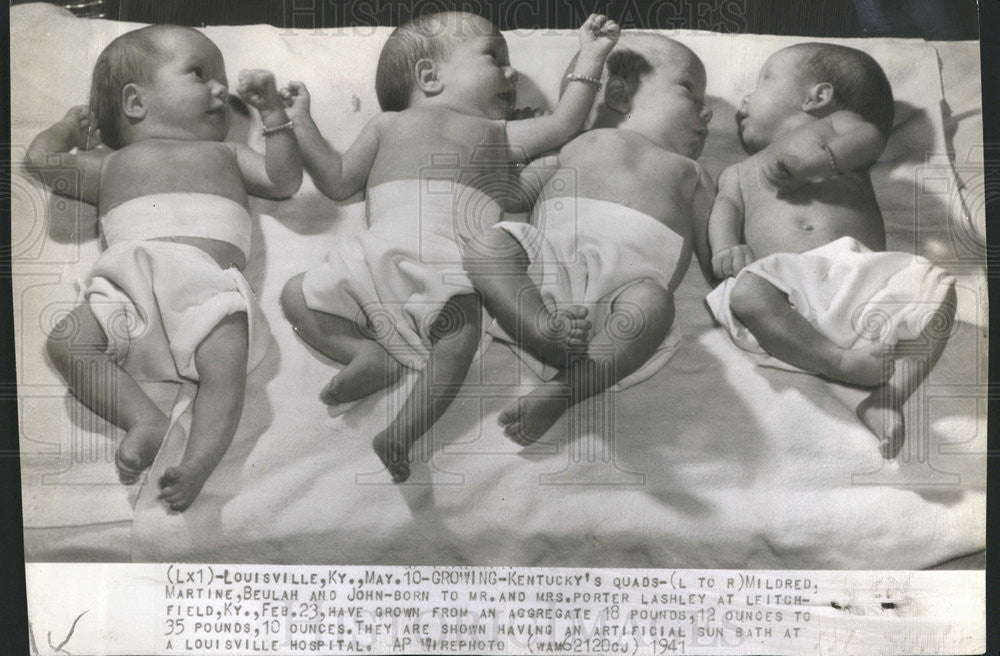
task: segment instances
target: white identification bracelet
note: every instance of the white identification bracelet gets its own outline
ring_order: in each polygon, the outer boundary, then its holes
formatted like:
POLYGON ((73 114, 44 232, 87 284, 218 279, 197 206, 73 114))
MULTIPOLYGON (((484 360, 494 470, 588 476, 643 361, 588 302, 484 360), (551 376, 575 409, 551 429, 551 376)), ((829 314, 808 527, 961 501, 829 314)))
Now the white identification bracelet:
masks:
POLYGON ((599 79, 594 77, 571 73, 566 76, 567 81, 578 81, 594 85, 597 91, 601 90, 602 85, 599 79))
POLYGON ((292 130, 294 127, 294 122, 291 120, 286 121, 288 122, 282 124, 270 127, 266 126, 262 127, 261 131, 261 135, 266 137, 267 136, 281 131, 288 130, 292 130))

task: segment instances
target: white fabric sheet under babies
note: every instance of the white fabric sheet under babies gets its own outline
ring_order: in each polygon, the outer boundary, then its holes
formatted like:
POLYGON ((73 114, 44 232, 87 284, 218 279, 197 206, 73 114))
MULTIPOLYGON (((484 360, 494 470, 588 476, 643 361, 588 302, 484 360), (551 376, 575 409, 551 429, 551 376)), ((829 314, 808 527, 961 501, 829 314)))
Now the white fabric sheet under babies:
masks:
POLYGON ((953 281, 944 270, 922 257, 902 252, 873 252, 852 237, 844 237, 803 253, 777 253, 757 260, 715 288, 705 299, 717 321, 726 328, 736 345, 749 353, 759 365, 799 372, 803 370, 770 356, 730 310, 732 291, 738 279, 749 272, 761 277, 787 295, 793 308, 810 322, 819 332, 843 349, 862 348, 867 344, 891 346, 900 341, 917 338, 925 327, 933 330, 944 317, 938 312, 953 281))
MULTIPOLYGON (((528 274, 539 286, 543 299, 548 307, 553 308, 576 304, 585 306, 595 334, 607 330, 607 337, 624 337, 642 327, 641 322, 630 322, 611 315, 613 304, 625 290, 643 280, 651 281, 672 291, 676 284, 675 275, 679 267, 686 268, 690 260, 684 253, 684 239, 656 219, 628 207, 601 200, 571 197, 550 198, 536 205, 531 223, 501 222, 496 226, 507 231, 520 243, 530 261, 528 274)), ((644 365, 620 381, 611 390, 624 389, 650 377, 666 364, 680 346, 681 336, 676 320, 661 345, 644 365)), ((525 364, 543 380, 550 380, 559 371, 513 344, 512 340, 495 321, 488 332, 496 338, 509 343, 525 364)), ((612 340, 596 337, 590 348, 612 347, 612 340)))
POLYGON ((454 296, 473 293, 474 287, 464 271, 462 250, 474 237, 493 226, 501 217, 501 208, 485 193, 449 180, 431 179, 409 179, 380 184, 368 190, 366 202, 367 231, 341 239, 333 247, 322 264, 307 271, 302 282, 303 295, 309 308, 343 317, 369 327, 375 339, 396 359, 409 368, 421 370, 431 348, 430 331, 434 321, 448 322, 456 318, 439 316, 446 302, 454 296))

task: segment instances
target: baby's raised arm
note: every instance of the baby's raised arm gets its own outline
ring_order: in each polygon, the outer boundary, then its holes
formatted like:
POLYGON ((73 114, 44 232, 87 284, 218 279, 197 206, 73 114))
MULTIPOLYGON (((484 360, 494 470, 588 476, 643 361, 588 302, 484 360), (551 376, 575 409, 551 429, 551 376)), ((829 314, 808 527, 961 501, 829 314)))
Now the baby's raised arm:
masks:
POLYGON ((620 36, 620 26, 601 15, 591 15, 580 29, 581 46, 572 75, 577 79, 570 82, 552 113, 535 118, 513 121, 507 124, 508 140, 511 160, 531 158, 559 147, 568 141, 580 131, 594 101, 605 60, 620 36))
POLYGON ((787 192, 795 190, 808 182, 820 182, 844 173, 866 170, 876 162, 886 146, 886 138, 875 126, 854 112, 841 110, 833 113, 823 121, 809 124, 794 131, 773 146, 774 155, 765 162, 763 171, 766 179, 781 191, 787 192))
POLYGON ((295 123, 294 133, 299 142, 305 167, 317 187, 322 193, 335 200, 344 200, 364 189, 377 152, 379 125, 393 113, 384 112, 377 115, 367 123, 356 140, 342 156, 333 149, 322 135, 310 115, 310 98, 307 88, 302 82, 292 81, 280 91, 287 105, 289 115, 295 123))
POLYGON ((743 243, 743 231, 745 208, 739 184, 738 165, 733 165, 724 170, 719 179, 717 192, 708 221, 708 237, 711 250, 711 266, 715 277, 720 279, 734 275, 754 260, 754 256, 749 246, 743 243))
POLYGON ((81 200, 96 205, 98 201, 101 165, 103 159, 110 151, 101 143, 96 129, 96 119, 86 105, 78 105, 70 109, 65 117, 35 137, 28 149, 26 163, 30 172, 56 193, 81 200), (74 148, 79 149, 77 153, 70 153, 74 148))
POLYGON ((238 91, 242 99, 259 111, 264 128, 266 152, 262 155, 243 144, 228 143, 234 150, 248 192, 254 195, 267 198, 285 198, 296 192, 301 184, 302 176, 302 161, 297 140, 291 129, 282 129, 289 121, 282 97, 277 90, 273 75, 269 71, 253 70, 240 72, 238 91))

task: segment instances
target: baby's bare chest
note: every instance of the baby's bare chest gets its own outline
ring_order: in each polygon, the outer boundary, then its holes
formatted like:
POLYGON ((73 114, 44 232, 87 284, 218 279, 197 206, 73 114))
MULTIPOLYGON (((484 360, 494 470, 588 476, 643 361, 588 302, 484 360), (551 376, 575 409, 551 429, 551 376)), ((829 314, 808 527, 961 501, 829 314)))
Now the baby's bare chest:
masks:
POLYGON ((104 207, 110 207, 133 198, 156 193, 206 193, 224 196, 243 203, 246 197, 245 188, 235 155, 229 147, 215 142, 169 142, 137 144, 127 147, 111 155, 102 172, 101 179, 100 204, 104 207))
POLYGON ((586 153, 563 163, 560 173, 565 188, 575 187, 577 195, 611 202, 631 208, 655 218, 680 234, 684 232, 691 219, 693 199, 698 181, 698 171, 693 161, 678 156, 667 158, 626 158, 612 159, 601 157, 599 153, 586 153))
POLYGON ((742 169, 741 174, 740 189, 744 207, 744 230, 746 241, 758 258, 777 252, 803 252, 820 246, 845 236, 852 237, 874 250, 884 250, 884 230, 883 219, 868 178, 864 175, 847 175, 822 183, 810 183, 791 193, 780 193, 763 179, 755 169, 742 169))

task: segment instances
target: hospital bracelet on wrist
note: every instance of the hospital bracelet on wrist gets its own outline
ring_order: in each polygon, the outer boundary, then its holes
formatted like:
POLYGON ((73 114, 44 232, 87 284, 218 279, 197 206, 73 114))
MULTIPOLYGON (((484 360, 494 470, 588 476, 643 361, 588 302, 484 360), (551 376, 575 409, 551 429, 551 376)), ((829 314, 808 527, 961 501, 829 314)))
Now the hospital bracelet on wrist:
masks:
POLYGON ((837 166, 835 157, 831 149, 828 144, 824 143, 823 142, 822 147, 826 154, 829 165, 833 178, 839 177, 840 172, 837 166))
POLYGON ((265 137, 281 131, 294 129, 294 122, 291 120, 286 121, 288 122, 278 125, 269 127, 267 126, 262 127, 261 131, 261 135, 265 137))
POLYGON ((566 76, 567 81, 578 81, 594 85, 597 92, 601 89, 602 85, 599 78, 571 73, 566 76))

